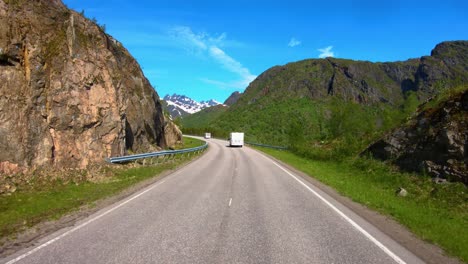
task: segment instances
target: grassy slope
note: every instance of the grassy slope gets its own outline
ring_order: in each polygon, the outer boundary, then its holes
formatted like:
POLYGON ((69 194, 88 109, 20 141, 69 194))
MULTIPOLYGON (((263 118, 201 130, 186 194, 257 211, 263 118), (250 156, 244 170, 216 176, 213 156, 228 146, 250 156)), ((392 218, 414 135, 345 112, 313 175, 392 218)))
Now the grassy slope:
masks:
POLYGON ((468 224, 468 208, 466 187, 461 183, 441 185, 433 183, 429 178, 415 175, 396 172, 386 165, 379 162, 366 159, 348 160, 343 162, 327 161, 317 161, 301 157, 289 152, 267 149, 261 150, 285 162, 332 187, 342 194, 351 198, 355 201, 392 217, 407 227, 424 240, 432 242, 440 246, 450 254, 459 257, 464 261, 468 261, 468 237, 465 232, 468 224), (400 187, 405 188, 409 194, 405 197, 395 196, 395 190, 400 187))
POLYGON ((403 105, 400 109, 408 109, 403 111, 382 105, 374 105, 366 106, 333 98, 327 98, 323 100, 313 100, 306 98, 284 98, 280 100, 276 100, 266 97, 258 100, 255 104, 233 107, 224 113, 208 127, 225 131, 242 131, 246 133, 246 141, 269 144, 287 146, 295 145, 308 147, 314 145, 318 142, 334 144, 335 138, 344 138, 348 140, 347 145, 357 145, 353 149, 358 149, 368 144, 388 129, 393 127, 403 120, 405 115, 416 108, 417 101, 407 100, 408 105, 403 105), (359 142, 350 142, 355 140, 359 138, 359 142))
MULTIPOLYGON (((8 236, 45 220, 57 219, 63 215, 76 210, 85 205, 91 205, 96 201, 114 195, 139 182, 156 176, 165 171, 173 169, 188 161, 190 158, 185 157, 178 160, 155 165, 131 167, 119 165, 113 165, 113 167, 108 167, 99 173, 106 174, 105 179, 97 183, 88 181, 77 183, 69 183, 65 184, 58 180, 48 182, 32 188, 18 191, 9 196, 0 196, 0 237, 8 236)), ((191 138, 184 138, 184 149, 201 145, 203 141, 191 138)))
POLYGON ((228 108, 222 105, 217 105, 219 106, 215 106, 204 109, 201 111, 194 114, 183 117, 181 121, 182 123, 182 127, 206 127, 214 120, 218 118, 221 114, 225 112, 228 108))

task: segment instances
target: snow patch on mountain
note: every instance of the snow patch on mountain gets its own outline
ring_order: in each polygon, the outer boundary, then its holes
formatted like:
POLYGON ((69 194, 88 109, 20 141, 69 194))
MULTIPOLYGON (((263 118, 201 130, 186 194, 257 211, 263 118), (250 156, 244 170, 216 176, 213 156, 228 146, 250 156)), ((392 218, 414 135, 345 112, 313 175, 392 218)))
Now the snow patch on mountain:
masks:
POLYGON ((214 99, 210 100, 198 102, 184 95, 172 94, 174 95, 166 95, 163 99, 167 104, 167 108, 169 111, 172 118, 174 118, 188 114, 193 114, 198 112, 206 108, 217 105, 222 104, 214 99))

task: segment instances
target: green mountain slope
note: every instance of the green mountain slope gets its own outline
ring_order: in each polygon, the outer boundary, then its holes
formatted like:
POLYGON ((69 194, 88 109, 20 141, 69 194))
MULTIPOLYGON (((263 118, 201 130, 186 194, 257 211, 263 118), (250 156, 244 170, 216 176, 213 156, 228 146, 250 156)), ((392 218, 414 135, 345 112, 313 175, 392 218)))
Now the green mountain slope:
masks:
POLYGON ((468 53, 468 41, 456 41, 441 43, 432 51, 432 55, 400 62, 376 63, 331 58, 323 59, 310 59, 292 63, 282 66, 276 66, 266 71, 251 83, 236 105, 241 106, 254 103, 262 97, 279 99, 291 97, 296 98, 322 99, 331 96, 337 96, 347 101, 351 101, 363 104, 370 104, 382 102, 397 105, 402 103, 404 99, 404 93, 408 91, 416 91, 419 98, 424 99, 436 94, 442 89, 455 86, 468 80, 468 61, 466 57, 468 53))
MULTIPOLYGON (((228 107, 224 105, 218 105, 206 108, 196 113, 189 115, 184 116, 181 120, 182 127, 185 128, 198 128, 196 127, 204 128, 209 126, 212 122, 220 117, 220 115, 227 111, 228 107)), ((184 131, 185 133, 189 133, 185 130, 184 131)))
MULTIPOLYGON (((359 138, 369 142, 384 131, 396 125, 415 109, 419 103, 447 89, 462 85, 468 81, 468 41, 456 41, 440 43, 432 52, 433 55, 401 62, 376 63, 329 58, 325 59, 310 59, 271 68, 254 80, 236 102, 226 112, 214 115, 202 122, 184 124, 186 128, 206 127, 206 123, 212 129, 245 131, 248 140, 266 143, 290 145, 299 139, 306 142, 329 141, 346 135, 352 138, 359 138)), ((200 120, 205 117, 195 117, 200 120)))

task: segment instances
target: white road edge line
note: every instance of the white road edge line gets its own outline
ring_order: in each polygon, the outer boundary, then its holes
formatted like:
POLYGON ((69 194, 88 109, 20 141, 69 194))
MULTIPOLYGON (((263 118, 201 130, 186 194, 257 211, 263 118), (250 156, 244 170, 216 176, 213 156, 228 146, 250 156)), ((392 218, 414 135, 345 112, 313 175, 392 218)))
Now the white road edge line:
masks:
POLYGON ((146 190, 134 196, 123 202, 103 213, 91 219, 72 229, 46 242, 24 254, 6 263, 7 264, 11 264, 15 263, 24 258, 48 246, 70 234, 97 220, 110 213, 130 202, 134 200, 148 192, 154 189, 164 183, 165 180, 163 180, 146 190))
POLYGON ((230 198, 229 203, 229 207, 230 207, 232 202, 232 198, 230 198))
POLYGON ((284 168, 280 165, 273 161, 274 160, 269 159, 278 167, 302 185, 311 192, 342 217, 355 228, 376 245, 381 249, 397 263, 402 264, 406 264, 406 262, 404 261, 375 238, 355 222, 336 207, 307 185, 297 177, 284 168))

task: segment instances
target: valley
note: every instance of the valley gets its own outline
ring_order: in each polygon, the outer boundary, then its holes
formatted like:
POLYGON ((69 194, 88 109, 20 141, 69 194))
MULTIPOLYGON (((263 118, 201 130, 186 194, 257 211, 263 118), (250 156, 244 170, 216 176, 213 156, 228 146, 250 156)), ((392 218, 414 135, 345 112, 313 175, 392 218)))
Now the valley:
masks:
MULTIPOLYGON (((178 21, 197 21, 220 6, 182 13, 182 7, 166 7, 158 2, 145 2, 154 9, 124 3, 117 9, 104 2, 80 3, 94 7, 80 12, 67 7, 78 2, 54 0, 0 0, 0 263, 84 263, 150 263, 155 262, 190 263, 196 260, 202 263, 344 263, 468 263, 468 238, 465 234, 468 216, 468 40, 439 40, 428 54, 387 62, 339 58, 332 45, 320 49, 292 37, 281 49, 262 38, 262 32, 248 35, 250 41, 231 39, 221 29, 231 23, 224 18, 204 25, 219 26, 219 34, 196 29, 167 20, 168 14, 182 14, 178 21), (231 132, 242 132, 246 141, 234 149, 226 141, 231 132), (111 157, 130 156, 136 159, 121 165, 110 164, 111 157), (186 150, 206 143, 206 152, 172 152, 166 150, 186 150), (100 23, 93 15, 109 12, 115 13, 110 19, 100 23), (282 150, 255 146, 249 143, 282 146, 282 150), (304 55, 305 49, 319 51, 318 56, 304 55), (146 13, 150 22, 142 22, 140 12, 146 13), (143 157, 139 154, 154 153, 161 156, 143 157), (208 131, 212 138, 200 139, 208 131)), ((365 40, 345 43, 362 51, 365 40)), ((245 22, 236 17, 233 29, 245 22)), ((394 53, 391 47, 383 52, 394 53)))

